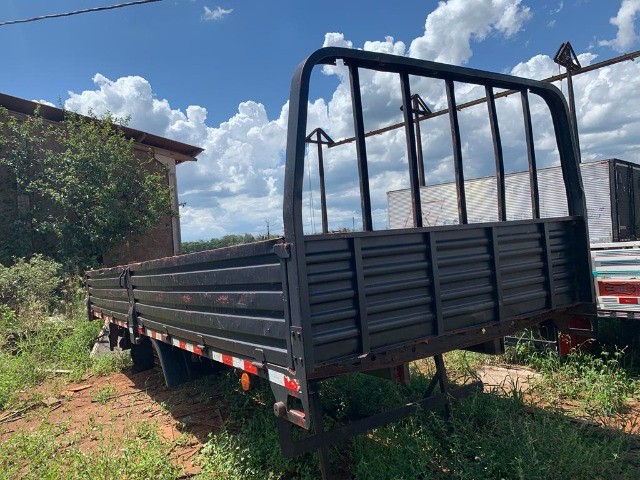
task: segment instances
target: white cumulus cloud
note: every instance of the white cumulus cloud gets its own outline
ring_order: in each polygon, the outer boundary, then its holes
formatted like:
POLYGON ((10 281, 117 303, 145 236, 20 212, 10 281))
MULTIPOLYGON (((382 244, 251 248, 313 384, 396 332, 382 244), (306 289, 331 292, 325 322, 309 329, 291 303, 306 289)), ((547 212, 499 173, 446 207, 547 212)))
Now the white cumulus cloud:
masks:
POLYGON ((531 16, 530 8, 522 4, 522 0, 450 0, 446 2, 440 2, 437 8, 426 17, 424 35, 412 41, 408 54, 413 57, 455 64, 466 63, 472 56, 471 41, 483 41, 489 34, 498 33, 510 38, 522 29, 524 24, 531 16))
MULTIPOLYGON (((265 221, 269 221, 272 232, 282 231, 283 184, 288 112, 288 102, 275 112, 270 112, 257 100, 241 101, 233 117, 217 125, 207 125, 207 109, 194 105, 183 110, 172 108, 168 100, 156 97, 148 81, 136 75, 112 80, 98 73, 94 78, 95 88, 79 93, 70 93, 64 106, 84 113, 90 108, 99 113, 109 111, 119 116, 130 116, 133 127, 206 148, 196 162, 181 165, 178 172, 180 201, 187 203, 181 212, 183 239, 188 240, 243 232, 266 233, 265 221)), ((341 32, 325 34, 324 46, 339 46, 462 64, 472 58, 472 44, 493 36, 507 38, 516 36, 533 13, 521 0, 451 0, 440 3, 426 18, 424 35, 406 43, 389 37, 356 45, 341 32)), ((640 162, 640 66, 632 61, 574 77, 583 160, 596 160, 615 156, 640 162)), ((367 140, 374 225, 382 229, 386 223, 386 192, 408 186, 408 170, 404 127, 367 140)), ((324 150, 330 228, 358 226, 361 222, 355 146, 351 144, 324 150)), ((348 74, 344 66, 322 66, 323 78, 337 81, 337 87, 325 98, 310 95, 307 133, 320 126, 335 140, 354 135, 348 74)), ((401 100, 398 76, 387 73, 362 71, 360 76, 366 130, 402 121, 401 100)), ((486 104, 459 111, 464 165, 466 178, 493 174, 493 153, 486 104)), ((445 114, 422 123, 422 137, 428 183, 452 181, 453 169, 449 120, 445 114)), ((507 171, 524 170, 527 164, 520 97, 514 95, 497 101, 507 171)), ((557 162, 554 131, 543 103, 532 98, 531 108, 539 165, 548 166, 557 162)), ((306 231, 319 230, 320 220, 316 146, 309 145, 305 175, 304 214, 306 231)), ((513 67, 512 74, 538 79, 557 74, 557 66, 548 55, 538 55, 513 67)), ((442 82, 413 78, 412 91, 419 94, 434 111, 447 107, 442 82)), ((458 103, 484 96, 484 89, 457 84, 458 103)), ((595 59, 595 55, 584 53, 578 56, 582 64, 587 65, 595 59)))
POLYGON ((615 39, 599 41, 599 45, 604 46, 609 46, 615 50, 621 52, 631 47, 639 39, 635 29, 635 22, 637 15, 640 10, 640 0, 623 0, 620 8, 616 16, 610 19, 610 23, 618 28, 615 39))

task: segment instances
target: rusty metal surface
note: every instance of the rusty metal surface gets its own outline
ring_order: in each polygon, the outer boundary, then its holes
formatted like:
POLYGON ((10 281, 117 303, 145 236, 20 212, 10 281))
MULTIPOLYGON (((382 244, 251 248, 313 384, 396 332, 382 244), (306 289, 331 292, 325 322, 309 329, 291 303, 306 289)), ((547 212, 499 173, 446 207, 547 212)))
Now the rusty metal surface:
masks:
POLYGON ((254 359, 259 349, 261 358, 279 365, 288 365, 281 262, 272 249, 278 239, 259 243, 244 245, 139 263, 128 266, 130 280, 126 282, 126 269, 122 267, 87 272, 91 306, 93 310, 128 322, 128 326, 135 329, 139 325, 219 350, 254 359), (131 285, 132 299, 130 303, 127 283, 131 285), (135 313, 129 316, 130 305, 135 313))

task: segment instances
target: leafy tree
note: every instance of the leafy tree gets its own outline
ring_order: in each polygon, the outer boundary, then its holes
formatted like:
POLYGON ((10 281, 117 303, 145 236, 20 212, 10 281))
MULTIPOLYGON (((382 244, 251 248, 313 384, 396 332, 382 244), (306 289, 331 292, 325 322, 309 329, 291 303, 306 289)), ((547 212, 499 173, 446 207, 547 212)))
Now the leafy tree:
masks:
POLYGON ((172 190, 166 179, 167 172, 164 166, 154 160, 151 151, 142 160, 134 154, 134 140, 126 138, 121 127, 126 126, 126 121, 121 121, 108 114, 99 118, 91 112, 88 117, 65 111, 65 119, 57 124, 46 123, 38 114, 19 119, 3 110, 0 116, 0 168, 8 172, 18 197, 17 206, 0 208, 0 228, 5 229, 10 225, 12 231, 0 231, 0 263, 7 264, 14 258, 40 253, 61 263, 70 271, 79 271, 98 264, 102 255, 123 241, 126 236, 147 233, 163 216, 176 214, 172 211, 172 190))

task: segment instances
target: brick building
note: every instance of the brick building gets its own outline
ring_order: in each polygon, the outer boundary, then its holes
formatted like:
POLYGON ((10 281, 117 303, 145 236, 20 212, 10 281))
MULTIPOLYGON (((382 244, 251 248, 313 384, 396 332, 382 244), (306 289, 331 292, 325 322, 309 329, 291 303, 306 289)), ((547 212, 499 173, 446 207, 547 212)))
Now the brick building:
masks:
MULTIPOLYGON (((179 218, 167 216, 159 221, 157 225, 145 235, 127 237, 123 243, 103 256, 103 266, 109 266, 174 255, 180 252, 181 237, 179 218)), ((123 131, 126 137, 134 140, 134 154, 142 160, 146 160, 150 151, 156 161, 166 166, 168 173, 166 178, 176 194, 173 199, 173 208, 178 212, 176 173, 176 167, 184 162, 194 161, 203 149, 124 126, 123 131)), ((21 118, 31 115, 39 108, 39 114, 46 122, 57 123, 64 119, 64 110, 0 93, 0 106, 6 108, 11 115, 21 118)), ((24 206, 25 199, 18 195, 11 173, 0 167, 0 207, 4 218, 11 218, 12 214, 19 215, 24 206)), ((11 232, 0 224, 0 242, 11 241, 11 232)))

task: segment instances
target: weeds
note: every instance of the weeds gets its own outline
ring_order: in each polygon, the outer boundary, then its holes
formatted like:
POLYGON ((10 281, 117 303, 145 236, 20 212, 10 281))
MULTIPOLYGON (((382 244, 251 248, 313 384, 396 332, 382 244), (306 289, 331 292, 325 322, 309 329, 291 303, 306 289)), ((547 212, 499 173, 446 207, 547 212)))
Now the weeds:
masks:
POLYGON ((212 436, 196 459, 202 467, 202 473, 195 478, 202 480, 212 478, 228 480, 253 480, 293 478, 309 480, 319 478, 317 463, 310 454, 293 459, 283 457, 280 451, 275 417, 269 407, 273 403, 271 391, 265 384, 248 393, 241 393, 238 387, 237 377, 231 372, 221 375, 220 388, 227 398, 230 409, 228 420, 223 431, 212 436))
POLYGON ((122 371, 133 366, 131 358, 128 352, 112 352, 104 355, 99 355, 91 358, 91 365, 90 369, 93 374, 103 376, 122 371))
POLYGON ((639 468, 631 462, 628 453, 634 441, 622 435, 611 435, 596 428, 578 427, 562 414, 535 409, 516 398, 483 394, 460 401, 456 406, 453 419, 448 423, 436 414, 411 417, 402 423, 380 429, 372 435, 355 437, 351 457, 354 478, 379 480, 429 478, 492 479, 505 478, 532 479, 628 479, 638 478, 639 468))
POLYGON ((582 413, 592 416, 609 416, 624 412, 628 402, 638 393, 638 385, 622 367, 620 361, 625 353, 619 350, 612 353, 603 352, 598 356, 576 352, 572 352, 564 359, 552 354, 545 354, 538 356, 535 360, 535 364, 543 376, 543 380, 535 383, 534 387, 537 394, 542 396, 548 403, 557 404, 567 399, 576 402, 582 413))
POLYGON ((59 303, 63 281, 59 275, 61 265, 40 255, 35 255, 28 261, 19 258, 14 265, 7 267, 0 265, 0 303, 4 305, 4 310, 9 309, 15 312, 14 320, 20 319, 22 328, 28 330, 37 327, 38 320, 55 310, 59 303))
POLYGON ((92 401, 105 405, 114 396, 115 392, 115 388, 112 386, 106 386, 102 388, 92 396, 92 401))
POLYGON ((181 469, 171 463, 168 455, 171 445, 163 441, 154 426, 144 423, 130 431, 123 440, 124 448, 110 443, 108 433, 91 428, 79 435, 70 436, 65 426, 44 425, 32 432, 19 432, 0 445, 0 480, 12 480, 18 478, 26 480, 61 479, 92 480, 96 478, 140 480, 146 479, 171 480, 179 477, 181 469), (83 439, 88 439, 98 444, 95 449, 87 449, 80 446, 83 439))

